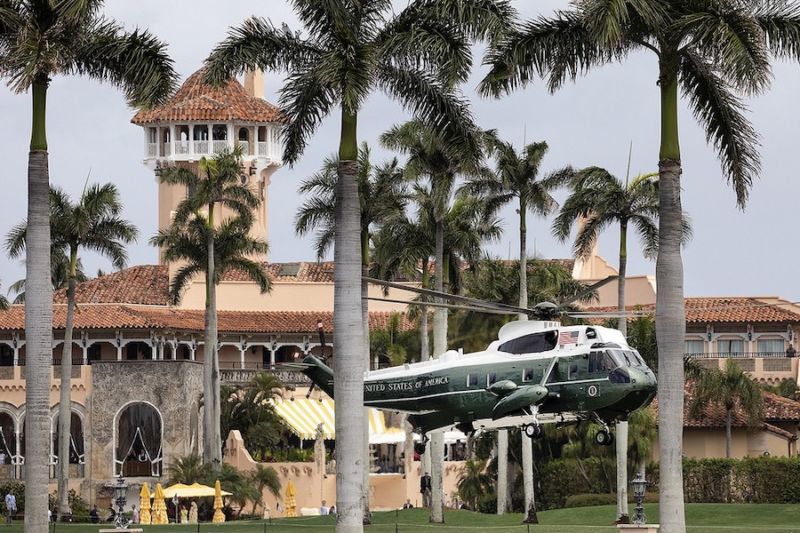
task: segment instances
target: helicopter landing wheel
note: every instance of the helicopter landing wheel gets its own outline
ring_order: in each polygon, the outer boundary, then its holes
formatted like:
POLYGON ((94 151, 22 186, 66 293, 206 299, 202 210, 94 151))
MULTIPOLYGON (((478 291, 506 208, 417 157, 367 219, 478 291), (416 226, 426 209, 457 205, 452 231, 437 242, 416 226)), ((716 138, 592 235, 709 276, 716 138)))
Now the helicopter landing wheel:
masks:
POLYGON ((609 430, 604 428, 598 431, 595 436, 595 441, 598 445, 605 446, 609 446, 613 444, 614 440, 614 436, 609 430))
POLYGON ((523 430, 526 436, 531 439, 538 439, 542 437, 544 432, 543 431, 543 427, 539 424, 528 424, 523 427, 523 430))

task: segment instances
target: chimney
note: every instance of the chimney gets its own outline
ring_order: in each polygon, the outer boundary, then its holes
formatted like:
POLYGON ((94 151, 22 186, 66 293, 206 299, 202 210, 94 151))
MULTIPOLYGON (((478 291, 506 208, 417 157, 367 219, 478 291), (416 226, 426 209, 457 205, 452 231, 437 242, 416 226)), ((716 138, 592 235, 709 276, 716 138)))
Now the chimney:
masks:
POLYGON ((250 96, 263 99, 264 97, 264 76, 263 71, 256 69, 258 70, 249 70, 245 72, 244 79, 244 88, 246 93, 250 96))

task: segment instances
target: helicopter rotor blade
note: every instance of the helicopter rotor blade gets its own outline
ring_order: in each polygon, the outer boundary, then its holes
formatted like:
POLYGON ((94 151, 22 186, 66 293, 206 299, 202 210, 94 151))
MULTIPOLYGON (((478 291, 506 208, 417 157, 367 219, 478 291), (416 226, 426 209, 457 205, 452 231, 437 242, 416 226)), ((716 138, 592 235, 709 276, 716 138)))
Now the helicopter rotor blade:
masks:
POLYGON ((446 293, 424 288, 412 287, 398 283, 381 280, 369 277, 364 277, 363 279, 370 283, 381 285, 436 298, 440 298, 456 302, 465 303, 473 306, 500 311, 504 311, 510 314, 517 314, 521 313, 530 314, 536 314, 537 311, 530 309, 513 306, 505 304, 480 300, 463 296, 446 293))
POLYGON ((587 287, 575 295, 567 299, 561 301, 557 304, 559 309, 577 301, 581 300, 603 286, 617 279, 620 276, 612 275, 587 287))
POLYGON ((512 311, 508 311, 486 307, 472 306, 452 304, 433 302, 427 302, 400 300, 375 297, 368 297, 367 300, 391 303, 396 303, 422 307, 433 307, 457 310, 462 310, 481 313, 504 315, 515 315, 519 312, 512 311))

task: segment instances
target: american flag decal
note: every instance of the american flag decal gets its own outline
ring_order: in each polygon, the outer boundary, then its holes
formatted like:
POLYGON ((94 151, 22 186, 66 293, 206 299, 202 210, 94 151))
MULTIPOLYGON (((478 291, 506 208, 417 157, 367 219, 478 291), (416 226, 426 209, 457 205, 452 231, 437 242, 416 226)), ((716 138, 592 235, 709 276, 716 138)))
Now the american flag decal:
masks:
POLYGON ((562 330, 559 334, 559 344, 562 345, 573 344, 577 344, 578 340, 579 332, 577 331, 566 331, 562 330))

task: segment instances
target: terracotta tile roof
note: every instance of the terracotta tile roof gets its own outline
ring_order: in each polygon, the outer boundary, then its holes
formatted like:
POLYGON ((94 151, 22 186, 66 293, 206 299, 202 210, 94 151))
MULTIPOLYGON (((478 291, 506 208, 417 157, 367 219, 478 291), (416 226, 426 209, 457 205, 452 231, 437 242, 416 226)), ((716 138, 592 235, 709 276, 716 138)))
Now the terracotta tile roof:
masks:
MULTIPOLYGON (((766 322, 800 322, 800 314, 783 308, 777 305, 770 305, 761 299, 753 297, 690 297, 685 299, 686 323, 726 323, 745 322, 749 323, 766 322)), ((655 312, 655 305, 647 305, 643 306, 627 306, 627 311, 634 311, 655 312)), ((616 306, 594 307, 586 307, 586 311, 607 312, 613 312, 617 310, 616 306)))
MULTIPOLYGON (((796 439, 795 435, 774 425, 774 423, 784 423, 788 422, 796 424, 800 423, 800 403, 765 391, 763 395, 764 420, 761 427, 766 430, 783 436, 787 438, 796 439)), ((684 427, 697 428, 725 428, 726 414, 724 408, 715 404, 709 404, 699 417, 695 418, 690 416, 690 409, 694 396, 694 387, 690 382, 685 385, 684 406, 684 427)), ((732 422, 732 427, 741 428, 751 427, 748 419, 738 407, 733 411, 732 422)), ((650 406, 658 416, 658 399, 656 398, 650 406)))
MULTIPOLYGON (((76 286, 76 300, 79 304, 84 303, 118 303, 152 305, 168 305, 168 289, 169 283, 167 265, 141 265, 132 267, 83 282, 76 286)), ((54 304, 67 304, 66 289, 54 291, 54 304)))
MULTIPOLYGON (((183 309, 107 304, 79 304, 75 314, 74 325, 75 329, 168 329, 184 331, 202 331, 204 327, 204 311, 200 309, 183 309)), ((317 331, 317 322, 321 319, 325 333, 333 333, 333 312, 251 311, 231 311, 223 310, 218 312, 218 326, 220 333, 313 333, 317 331)), ((8 311, 0 311, 0 331, 24 330, 24 305, 13 305, 8 311)), ((370 312, 370 329, 377 329, 386 327, 392 314, 388 312, 370 312)), ((66 320, 66 305, 56 304, 54 308, 54 329, 64 329, 66 320)), ((411 330, 416 326, 405 315, 401 315, 401 330, 411 330)))
POLYGON ((188 78, 170 101, 162 106, 153 109, 140 111, 131 119, 134 124, 142 125, 159 122, 190 121, 203 121, 201 120, 255 122, 260 123, 281 121, 281 116, 278 108, 262 99, 251 96, 246 93, 242 85, 236 79, 231 79, 224 86, 214 87, 203 83, 204 69, 200 69, 188 78))
MULTIPOLYGON (((304 283, 333 283, 334 277, 334 268, 332 260, 325 262, 300 262, 278 263, 264 263, 263 266, 272 280, 281 283, 289 283, 293 282, 304 283)), ((223 280, 228 281, 250 281, 243 271, 230 271, 223 276, 223 280)))

